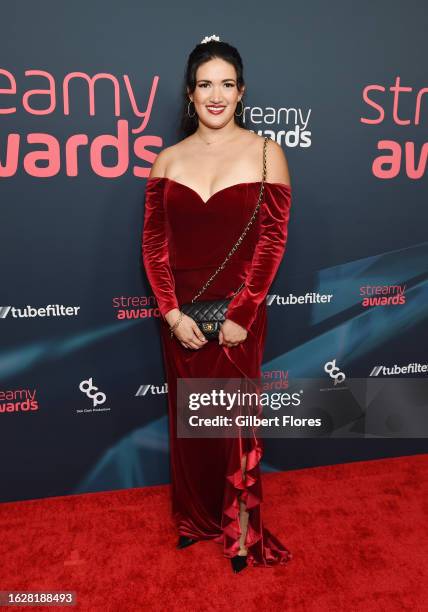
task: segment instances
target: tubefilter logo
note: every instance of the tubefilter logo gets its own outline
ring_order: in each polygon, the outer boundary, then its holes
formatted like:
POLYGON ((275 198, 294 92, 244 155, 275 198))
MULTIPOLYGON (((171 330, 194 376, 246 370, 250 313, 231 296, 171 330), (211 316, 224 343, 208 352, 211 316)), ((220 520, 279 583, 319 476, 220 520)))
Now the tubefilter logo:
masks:
POLYGON ((6 319, 9 315, 13 318, 36 318, 64 317, 77 316, 81 306, 65 306, 61 304, 56 304, 54 305, 50 305, 43 307, 34 307, 28 304, 26 307, 0 306, 0 319, 6 319))
POLYGON ((307 292, 303 295, 295 295, 289 292, 288 296, 285 296, 277 294, 268 294, 266 300, 268 306, 274 305, 289 305, 312 304, 327 304, 332 302, 335 295, 316 292, 307 292))
POLYGON ((166 381, 162 386, 157 385, 153 384, 144 384, 139 387, 135 395, 135 396, 158 395, 168 394, 168 385, 166 381))
POLYGON ((387 376, 391 376, 407 374, 422 374, 426 375, 428 368, 428 364, 423 364, 416 362, 415 363, 411 363, 405 366, 401 366, 397 364, 390 366, 378 365, 373 367, 372 371, 370 372, 369 377, 387 376))

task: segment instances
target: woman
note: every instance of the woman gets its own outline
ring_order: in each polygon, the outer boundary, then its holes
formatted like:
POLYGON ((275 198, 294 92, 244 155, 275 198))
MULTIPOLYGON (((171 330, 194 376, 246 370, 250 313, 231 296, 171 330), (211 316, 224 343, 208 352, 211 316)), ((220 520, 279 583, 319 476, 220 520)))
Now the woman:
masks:
POLYGON ((262 491, 259 466, 263 452, 262 440, 257 438, 177 438, 177 378, 261 378, 261 365, 267 329, 266 296, 285 251, 291 195, 288 165, 281 147, 269 138, 266 148, 266 179, 262 203, 254 222, 237 250, 199 299, 211 300, 230 297, 245 279, 245 286, 231 301, 217 341, 207 340, 193 319, 180 312, 179 305, 190 301, 221 263, 244 229, 256 206, 261 186, 263 138, 244 128, 242 119, 244 86, 242 61, 237 49, 213 36, 204 38, 190 54, 187 63, 183 128, 186 137, 157 156, 147 180, 142 250, 144 265, 160 311, 161 339, 168 386, 172 510, 179 536, 177 547, 184 548, 201 540, 211 539, 223 545, 223 556, 231 559, 232 568, 236 573, 248 565, 265 566, 287 563, 292 554, 263 526, 261 514, 262 491))

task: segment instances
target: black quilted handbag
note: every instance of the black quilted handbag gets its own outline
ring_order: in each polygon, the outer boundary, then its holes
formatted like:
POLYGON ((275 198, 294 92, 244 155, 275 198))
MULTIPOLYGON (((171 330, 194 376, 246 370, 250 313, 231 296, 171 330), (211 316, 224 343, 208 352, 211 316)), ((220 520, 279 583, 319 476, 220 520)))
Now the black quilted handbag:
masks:
MULTIPOLYGON (((192 301, 181 305, 180 311, 194 319, 200 329, 208 340, 218 339, 220 328, 225 320, 228 306, 234 296, 241 290, 245 283, 244 281, 237 290, 228 298, 213 300, 209 300, 195 301, 205 290, 215 276, 224 268, 227 261, 236 250, 241 243, 249 228, 253 222, 260 207, 264 190, 264 184, 266 177, 266 149, 268 138, 266 136, 264 140, 263 157, 263 175, 258 202, 251 218, 240 237, 228 254, 223 262, 197 294, 193 297, 192 301)), ((171 331, 171 337, 174 332, 171 331)))
POLYGON ((225 320, 227 309, 232 297, 226 299, 210 300, 191 302, 182 305, 180 309, 183 313, 193 318, 203 333, 205 337, 209 340, 218 338, 221 325, 225 320))

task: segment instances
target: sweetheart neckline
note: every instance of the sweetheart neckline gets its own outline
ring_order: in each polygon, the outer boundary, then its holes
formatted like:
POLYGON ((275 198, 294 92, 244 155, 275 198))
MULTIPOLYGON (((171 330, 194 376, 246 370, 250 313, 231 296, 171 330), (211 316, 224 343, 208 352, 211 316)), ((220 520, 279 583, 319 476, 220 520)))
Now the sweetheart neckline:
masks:
MULTIPOLYGON (((186 189, 187 189, 197 196, 202 203, 206 205, 216 196, 221 193, 229 189, 246 185, 260 184, 262 182, 261 180, 255 181, 241 182, 230 185, 223 188, 213 193, 208 199, 209 200, 204 201, 198 192, 191 187, 174 179, 165 176, 163 177, 148 177, 147 181, 152 180, 164 180, 169 181, 186 189)), ((271 182, 265 181, 264 185, 271 185, 278 186, 286 188, 291 191, 292 189, 290 185, 283 183, 275 182, 271 182)))

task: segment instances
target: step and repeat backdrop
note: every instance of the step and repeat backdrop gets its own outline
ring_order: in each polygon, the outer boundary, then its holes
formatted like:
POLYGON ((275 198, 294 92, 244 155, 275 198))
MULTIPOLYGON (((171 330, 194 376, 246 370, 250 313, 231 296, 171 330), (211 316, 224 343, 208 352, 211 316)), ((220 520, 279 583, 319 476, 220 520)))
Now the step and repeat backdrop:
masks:
POLYGON ((315 407, 327 418, 328 426, 311 435, 294 431, 287 437, 267 437, 262 469, 271 471, 365 459, 428 452, 427 393, 428 258, 427 165, 428 86, 425 57, 428 12, 424 1, 414 2, 410 11, 399 1, 329 2, 275 2, 235 4, 221 0, 211 5, 122 1, 58 3, 49 0, 38 5, 20 2, 3 6, 0 46, 0 222, 2 241, 0 288, 0 418, 1 502, 161 484, 170 482, 166 383, 159 334, 159 313, 142 264, 141 247, 146 179, 157 153, 178 141, 184 69, 188 54, 205 36, 215 35, 237 47, 244 61, 246 127, 279 143, 286 154, 294 191, 286 254, 267 298, 269 328, 263 364, 263 380, 268 390, 285 390, 309 380, 315 407))

